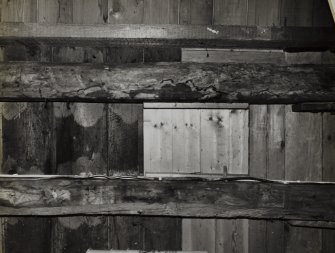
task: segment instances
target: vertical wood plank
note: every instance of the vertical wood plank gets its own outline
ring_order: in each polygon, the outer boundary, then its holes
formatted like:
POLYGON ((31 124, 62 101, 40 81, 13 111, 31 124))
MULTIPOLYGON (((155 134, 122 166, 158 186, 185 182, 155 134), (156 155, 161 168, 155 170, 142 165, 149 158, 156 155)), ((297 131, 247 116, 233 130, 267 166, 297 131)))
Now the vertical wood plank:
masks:
POLYGON ((253 26, 253 25, 262 26, 279 26, 280 22, 280 1, 282 0, 248 0, 248 20, 247 24, 253 26))
POLYGON ((73 0, 73 23, 78 24, 100 24, 107 23, 108 21, 108 0, 73 0))
POLYGON ((2 0, 1 19, 2 22, 37 22, 37 0, 2 0))
POLYGON ((143 108, 142 104, 109 104, 108 129, 109 175, 138 175, 143 174, 143 139, 142 135, 143 127, 143 108))
POLYGON ((171 110, 168 109, 163 111, 155 109, 145 109, 144 112, 144 152, 145 156, 144 161, 144 166, 145 172, 173 172, 172 162, 172 131, 173 131, 171 110))
POLYGON ((228 220, 221 219, 217 219, 216 222, 216 251, 217 253, 222 252, 227 253, 225 252, 240 253, 245 253, 249 252, 248 249, 248 220, 242 219, 226 219, 228 220))
POLYGON ((51 24, 62 23, 73 23, 73 0, 57 0, 59 1, 51 0, 38 0, 38 11, 37 18, 39 23, 47 23, 51 24))
MULTIPOLYGON (((317 181, 322 179, 322 160, 321 155, 322 145, 322 119, 320 113, 313 114, 311 113, 293 113, 290 106, 286 106, 286 111, 285 124, 286 128, 285 139, 286 146, 285 155, 285 176, 287 180, 313 180, 317 181)), ((321 238, 321 229, 291 227, 288 228, 286 252, 321 252, 322 243, 321 238)))
POLYGON ((213 0, 180 0, 179 20, 179 24, 188 25, 186 24, 201 25, 212 24, 213 14, 213 0))
MULTIPOLYGON (((4 103, 2 117, 3 129, 3 157, 2 172, 8 174, 51 174, 52 148, 51 142, 52 136, 52 108, 50 105, 45 108, 44 103, 4 103)), ((5 228, 3 252, 33 252, 50 252, 50 239, 51 227, 49 218, 36 218, 32 217, 28 218, 6 218, 4 226, 5 228)))
POLYGON ((281 12, 280 21, 280 25, 283 26, 312 26, 313 22, 313 1, 315 0, 303 0, 305 1, 297 0, 282 0, 280 12, 281 12))
POLYGON ((143 20, 144 24, 178 24, 178 17, 179 7, 178 0, 144 0, 144 16, 143 20))
POLYGON ((108 3, 108 13, 109 17, 108 22, 112 24, 139 24, 143 23, 144 13, 144 0, 109 0, 108 3))
MULTIPOLYGON (((334 157, 335 151, 335 115, 328 113, 323 113, 323 138, 322 142, 323 152, 322 156, 323 162, 323 181, 331 182, 335 182, 335 161, 334 157)), ((324 229, 322 232, 322 253, 328 253, 335 252, 335 245, 334 241, 335 237, 335 229, 324 229)))
POLYGON ((248 0, 214 0, 214 24, 217 25, 247 25, 247 21, 248 15, 247 16, 248 4, 248 0))
POLYGON ((215 225, 215 219, 183 219, 182 224, 182 250, 187 251, 202 251, 200 250, 206 251, 209 253, 215 253, 215 231, 216 233, 215 225))
POLYGON ((180 110, 173 110, 172 114, 172 166, 173 172, 182 173, 199 173, 200 171, 200 114, 199 110, 185 109, 180 110))

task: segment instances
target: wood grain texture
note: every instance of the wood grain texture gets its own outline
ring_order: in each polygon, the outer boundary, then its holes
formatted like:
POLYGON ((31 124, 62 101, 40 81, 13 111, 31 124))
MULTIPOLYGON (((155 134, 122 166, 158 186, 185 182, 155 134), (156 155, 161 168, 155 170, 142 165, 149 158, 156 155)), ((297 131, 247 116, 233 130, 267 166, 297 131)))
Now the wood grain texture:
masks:
POLYGON ((109 0, 108 3, 108 13, 109 17, 108 22, 112 24, 139 24, 143 23, 144 17, 144 2, 143 0, 137 1, 139 0, 109 0))
POLYGON ((100 24, 107 23, 108 19, 108 0, 73 0, 73 23, 76 24, 100 24))
MULTIPOLYGON (((286 109, 285 126, 286 124, 285 142, 285 178, 289 180, 322 180, 322 119, 320 113, 313 114, 311 113, 292 113, 290 108, 287 105, 286 109)), ((305 228, 289 227, 287 236, 286 247, 286 252, 321 252, 322 244, 322 235, 321 230, 309 228, 310 229, 305 228)))
POLYGON ((168 179, 164 180, 154 179, 78 179, 24 179, 20 180, 7 178, 1 178, 0 183, 0 188, 4 193, 1 197, 1 203, 0 215, 56 215, 89 214, 150 215, 192 217, 252 218, 316 220, 334 221, 334 201, 332 197, 335 190, 334 184, 277 183, 253 181, 197 181, 185 179, 168 179), (189 197, 192 192, 192 198, 189 197))
POLYGON ((270 26, 279 26, 280 22, 280 6, 281 0, 248 0, 248 17, 247 24, 249 25, 270 26))
POLYGON ((0 65, 0 83, 2 87, 2 99, 14 100, 18 101, 37 100, 67 101, 72 100, 108 102, 123 101, 133 102, 150 101, 189 101, 193 102, 197 101, 265 103, 291 103, 317 101, 334 101, 334 66, 328 66, 283 66, 240 64, 205 64, 177 63, 134 65, 126 65, 115 67, 106 67, 99 65, 70 65, 26 64, 12 63, 0 65), (252 90, 248 87, 252 84, 252 90))
POLYGON ((200 25, 198 24, 207 25, 211 25, 213 22, 213 0, 180 0, 179 20, 179 24, 186 25, 190 24, 195 25, 200 25))
MULTIPOLYGON (((0 45, 16 42, 35 44, 43 43, 56 45, 77 46, 89 46, 93 47, 104 46, 141 46, 166 47, 219 48, 277 49, 314 50, 334 49, 335 36, 332 27, 268 27, 232 25, 217 25, 208 27, 208 25, 191 25, 157 24, 153 25, 137 24, 94 25, 66 25, 22 23, 0 23, 0 45)), ((72 17, 67 13, 63 13, 58 22, 72 22, 72 17)), ((66 6, 64 12, 70 7, 66 6)))
POLYGON ((214 0, 214 24, 217 25, 227 25, 225 24, 234 25, 246 25, 248 16, 247 14, 248 8, 248 1, 246 0, 214 0))
POLYGON ((146 24, 178 24, 178 11, 179 7, 178 0, 143 0, 144 2, 144 16, 143 23, 146 24))
POLYGON ((143 110, 141 104, 110 104, 108 107, 108 139, 109 175, 136 175, 143 174, 143 110))
POLYGON ((1 16, 1 21, 4 22, 37 22, 37 0, 4 0, 2 1, 1 16))

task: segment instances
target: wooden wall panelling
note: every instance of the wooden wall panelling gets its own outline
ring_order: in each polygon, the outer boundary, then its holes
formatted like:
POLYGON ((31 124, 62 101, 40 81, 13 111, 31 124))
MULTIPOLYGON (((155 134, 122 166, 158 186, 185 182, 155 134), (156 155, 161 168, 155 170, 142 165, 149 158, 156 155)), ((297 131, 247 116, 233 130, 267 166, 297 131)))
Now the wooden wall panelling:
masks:
POLYGON ((313 1, 315 0, 282 0, 280 10, 281 15, 280 18, 280 25, 283 26, 312 26, 313 22, 313 1))
POLYGON ((73 23, 78 24, 100 24, 107 23, 108 21, 108 0, 72 0, 73 2, 73 23))
POLYGON ((144 154, 144 164, 145 172, 173 172, 172 161, 173 152, 172 143, 172 135, 173 131, 171 110, 165 110, 163 111, 155 109, 146 109, 144 112, 144 154))
MULTIPOLYGON (((52 117, 50 117, 53 107, 49 104, 46 109, 44 103, 35 103, 31 104, 25 103, 4 103, 2 116, 3 132, 3 154, 2 173, 11 174, 51 174, 52 152, 52 117)), ((51 226, 49 218, 23 218, 19 217, 17 218, 5 218, 4 223, 4 229, 3 252, 9 253, 10 252, 50 252, 50 240, 51 226)))
MULTIPOLYGON (((322 181, 322 118, 320 113, 293 113, 290 106, 286 106, 285 127, 286 125, 285 142, 285 180, 322 181)), ((321 252, 322 244, 322 234, 320 229, 291 227, 290 225, 287 230, 286 252, 321 252)))
POLYGON ((37 22, 37 0, 2 0, 2 8, 1 21, 4 22, 37 22))
POLYGON ((280 4, 281 0, 248 0, 248 18, 247 25, 268 26, 266 27, 275 26, 279 26, 280 22, 280 4))
POLYGON ((144 2, 144 14, 143 23, 146 24, 178 24, 178 17, 179 7, 178 0, 143 0, 144 2))
POLYGON ((109 175, 139 175, 143 174, 143 104, 109 104, 108 127, 108 141, 109 163, 109 175))
POLYGON ((179 24, 186 25, 190 24, 195 25, 211 25, 213 20, 213 0, 180 0, 179 19, 179 24))
POLYGON ((47 23, 51 24, 62 23, 72 24, 73 22, 73 14, 74 0, 57 0, 59 1, 51 0, 37 0, 38 2, 38 9, 37 22, 42 23, 47 23))
POLYGON ((201 250, 206 251, 209 253, 215 253, 215 236, 216 231, 215 227, 216 219, 182 219, 182 250, 187 251, 199 251, 201 250))
POLYGON ((215 25, 220 25, 218 24, 225 25, 247 25, 248 13, 247 15, 248 7, 248 0, 214 0, 214 16, 213 20, 215 25))
POLYGON ((108 22, 112 24, 139 24, 143 23, 144 15, 144 0, 109 0, 108 3, 108 22))
POLYGON ((107 51, 106 60, 108 64, 117 65, 117 64, 136 63, 143 63, 144 59, 144 55, 143 50, 142 48, 118 47, 111 47, 107 49, 107 51))
MULTIPOLYGON (((335 182, 335 161, 334 157, 335 151, 335 116, 330 113, 324 113, 322 117, 323 123, 322 145, 323 151, 322 155, 323 169, 323 173, 322 177, 323 181, 331 182, 335 182)), ((335 245, 334 241, 335 235, 335 229, 324 229, 322 232, 322 253, 328 253, 335 252, 335 245)))

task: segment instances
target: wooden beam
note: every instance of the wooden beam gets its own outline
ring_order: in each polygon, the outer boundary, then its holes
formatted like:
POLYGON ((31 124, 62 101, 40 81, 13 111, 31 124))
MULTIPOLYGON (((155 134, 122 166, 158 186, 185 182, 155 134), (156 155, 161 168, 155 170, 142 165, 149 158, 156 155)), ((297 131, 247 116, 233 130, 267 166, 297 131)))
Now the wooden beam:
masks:
POLYGON ((0 101, 57 101, 110 102, 141 102, 145 101, 166 102, 206 102, 241 103, 286 103, 290 104, 308 102, 335 101, 335 66, 278 66, 267 64, 216 64, 184 63, 134 64, 118 66, 76 65, 55 65, 28 63, 8 63, 0 65, 0 101))
POLYGON ((323 103, 303 103, 292 105, 292 111, 295 112, 312 112, 316 113, 321 112, 335 112, 335 103, 333 102, 325 102, 323 103))
POLYGON ((335 193, 335 183, 286 183, 252 180, 227 180, 167 179, 162 180, 139 178, 126 179, 118 178, 108 178, 104 179, 98 178, 43 178, 2 178, 0 180, 0 216, 45 216, 54 215, 58 216, 67 215, 95 215, 99 214, 120 215, 147 215, 193 217, 249 218, 274 219, 314 220, 323 221, 335 221, 335 201, 333 197, 335 193))
POLYGON ((335 222, 321 221, 304 221, 290 220, 289 222, 288 220, 288 224, 292 226, 301 227, 317 228, 330 229, 335 229, 335 222))
POLYGON ((332 14, 334 20, 335 22, 335 0, 328 0, 329 4, 332 14))
POLYGON ((0 44, 10 44, 14 42, 20 42, 26 44, 31 44, 42 43, 72 46, 117 46, 124 45, 139 46, 180 47, 227 48, 262 48, 285 49, 295 48, 302 49, 325 49, 334 48, 335 40, 335 34, 332 28, 318 27, 309 28, 305 27, 280 27, 238 26, 228 26, 218 25, 214 26, 200 25, 143 25, 139 24, 123 25, 59 25, 28 23, 0 23, 0 44))

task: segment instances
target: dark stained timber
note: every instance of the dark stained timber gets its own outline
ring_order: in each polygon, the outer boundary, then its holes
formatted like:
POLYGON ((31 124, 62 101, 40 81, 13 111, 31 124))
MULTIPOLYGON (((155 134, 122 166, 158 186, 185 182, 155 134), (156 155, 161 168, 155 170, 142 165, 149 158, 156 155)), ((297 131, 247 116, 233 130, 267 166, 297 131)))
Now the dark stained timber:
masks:
POLYGON ((287 219, 304 220, 335 221, 335 201, 333 197, 335 193, 335 184, 309 183, 280 183, 269 181, 214 181, 183 179, 166 179, 162 180, 137 178, 129 179, 112 178, 106 179, 55 178, 51 179, 34 179, 0 178, 0 216, 21 216, 40 215, 44 216, 113 214, 126 215, 172 216, 189 217, 255 218, 268 219, 287 219))
POLYGON ((332 27, 267 27, 255 26, 195 25, 147 25, 135 24, 121 25, 117 24, 113 25, 73 25, 67 24, 60 25, 28 23, 2 23, 0 26, 0 44, 10 44, 14 42, 20 42, 26 44, 46 43, 56 45, 63 44, 67 46, 123 46, 127 45, 136 46, 180 47, 227 48, 267 48, 290 49, 329 49, 334 48, 335 34, 332 27))
POLYGON ((164 101, 183 102, 239 102, 263 104, 278 103, 286 103, 290 104, 308 102, 335 101, 335 65, 280 66, 268 64, 241 64, 173 63, 133 64, 115 66, 91 65, 56 65, 32 63, 7 63, 0 65, 0 100, 5 101, 72 101, 95 102, 136 102, 151 101, 160 102, 164 101))

